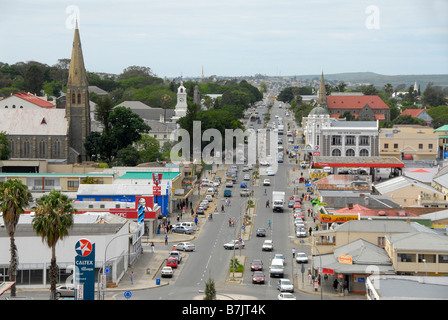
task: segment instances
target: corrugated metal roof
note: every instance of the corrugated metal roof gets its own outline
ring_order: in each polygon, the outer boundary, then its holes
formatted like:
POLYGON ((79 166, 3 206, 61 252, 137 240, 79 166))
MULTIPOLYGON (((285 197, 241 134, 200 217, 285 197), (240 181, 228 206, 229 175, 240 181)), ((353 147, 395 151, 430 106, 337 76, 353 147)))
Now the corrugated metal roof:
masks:
POLYGON ((68 122, 65 116, 65 109, 57 109, 53 108, 49 109, 42 108, 33 110, 29 109, 0 109, 0 131, 4 131, 9 135, 29 135, 33 136, 44 135, 52 135, 63 136, 67 135, 68 129, 68 122))

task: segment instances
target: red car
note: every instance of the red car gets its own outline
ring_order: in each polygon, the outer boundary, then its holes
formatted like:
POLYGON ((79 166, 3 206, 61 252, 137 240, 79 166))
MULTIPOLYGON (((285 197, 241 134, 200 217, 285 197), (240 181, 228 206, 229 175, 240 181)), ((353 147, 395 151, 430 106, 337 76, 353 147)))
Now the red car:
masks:
POLYGON ((296 202, 293 207, 293 209, 297 209, 295 208, 300 209, 301 208, 301 204, 300 204, 297 202, 296 202))
POLYGON ((261 271, 263 269, 263 265, 262 261, 257 259, 258 260, 253 260, 251 264, 251 271, 261 271))
POLYGON ((177 268, 178 264, 178 261, 176 257, 169 257, 167 260, 166 266, 172 267, 173 268, 177 268))
POLYGON ((259 271, 255 271, 253 274, 252 279, 252 283, 256 283, 263 284, 265 283, 265 277, 263 272, 259 271))

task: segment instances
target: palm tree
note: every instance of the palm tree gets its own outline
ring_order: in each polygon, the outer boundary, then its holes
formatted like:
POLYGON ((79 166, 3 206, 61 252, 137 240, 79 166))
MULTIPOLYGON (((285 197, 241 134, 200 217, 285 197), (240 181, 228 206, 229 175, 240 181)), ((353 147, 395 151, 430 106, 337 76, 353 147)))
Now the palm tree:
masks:
POLYGON ((37 234, 41 236, 42 242, 46 243, 51 250, 52 256, 51 260, 49 278, 50 276, 50 299, 55 300, 57 277, 58 279, 58 267, 56 263, 56 254, 55 249, 57 242, 67 236, 70 228, 73 224, 73 217, 72 213, 76 211, 68 197, 59 191, 53 190, 49 194, 41 197, 37 202, 36 214, 32 221, 33 227, 37 234))
MULTIPOLYGON (((23 184, 20 180, 15 179, 11 179, 0 183, 0 192, 1 210, 3 213, 3 221, 7 231, 10 236, 10 251, 11 255, 10 264, 8 269, 8 273, 10 281, 16 281, 16 273, 18 265, 18 254, 14 236, 19 219, 20 214, 24 212, 24 208, 28 205, 32 198, 31 194, 27 186, 23 184)), ((15 284, 11 288, 11 297, 16 297, 16 288, 15 284)))

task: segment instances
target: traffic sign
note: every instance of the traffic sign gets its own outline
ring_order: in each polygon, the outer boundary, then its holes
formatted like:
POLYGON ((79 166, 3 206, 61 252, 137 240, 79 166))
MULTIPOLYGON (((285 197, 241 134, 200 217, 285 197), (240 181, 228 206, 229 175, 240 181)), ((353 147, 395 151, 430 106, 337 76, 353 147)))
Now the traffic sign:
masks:
POLYGON ((124 293, 124 297, 127 299, 131 298, 132 294, 131 291, 125 291, 124 293))

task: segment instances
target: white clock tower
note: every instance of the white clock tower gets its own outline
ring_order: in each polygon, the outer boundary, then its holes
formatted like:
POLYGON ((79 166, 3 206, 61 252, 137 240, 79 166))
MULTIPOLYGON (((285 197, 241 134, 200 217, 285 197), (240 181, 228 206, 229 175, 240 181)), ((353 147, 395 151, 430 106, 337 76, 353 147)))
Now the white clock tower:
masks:
POLYGON ((177 96, 177 103, 175 107, 175 118, 177 119, 186 115, 187 111, 187 94, 186 89, 183 85, 183 81, 181 81, 181 83, 178 89, 177 96))

